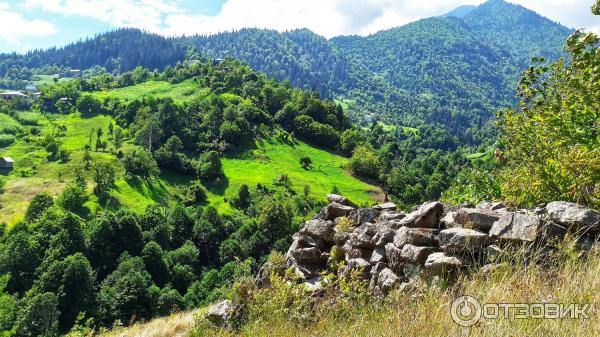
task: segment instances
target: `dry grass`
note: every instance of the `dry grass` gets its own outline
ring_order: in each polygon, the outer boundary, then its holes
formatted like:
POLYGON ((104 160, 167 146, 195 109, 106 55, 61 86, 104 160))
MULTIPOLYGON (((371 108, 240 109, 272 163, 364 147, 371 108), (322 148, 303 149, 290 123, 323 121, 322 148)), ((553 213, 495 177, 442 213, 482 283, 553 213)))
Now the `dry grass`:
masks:
POLYGON ((357 305, 349 309, 339 309, 340 305, 327 304, 325 310, 319 310, 317 315, 302 323, 295 323, 290 320, 290 312, 280 311, 276 305, 267 316, 265 308, 257 311, 264 313, 254 318, 239 331, 234 333, 210 328, 205 321, 199 320, 191 336, 267 336, 288 337, 309 336, 313 337, 362 336, 457 336, 461 335, 478 336, 600 336, 600 322, 597 311, 593 311, 589 319, 509 319, 483 320, 471 327, 465 328, 454 323, 450 314, 451 302, 459 296, 465 294, 473 296, 483 303, 589 303, 600 309, 600 255, 596 254, 588 259, 583 259, 569 252, 559 258, 564 262, 558 267, 549 269, 532 266, 519 265, 500 269, 492 274, 485 275, 480 272, 465 278, 449 288, 438 285, 429 285, 418 297, 411 293, 394 293, 384 304, 373 301, 366 305, 357 305))
POLYGON ((121 328, 113 330, 99 336, 106 337, 178 337, 182 337, 187 335, 194 322, 194 312, 182 312, 166 317, 155 319, 146 323, 141 323, 125 328, 121 328))

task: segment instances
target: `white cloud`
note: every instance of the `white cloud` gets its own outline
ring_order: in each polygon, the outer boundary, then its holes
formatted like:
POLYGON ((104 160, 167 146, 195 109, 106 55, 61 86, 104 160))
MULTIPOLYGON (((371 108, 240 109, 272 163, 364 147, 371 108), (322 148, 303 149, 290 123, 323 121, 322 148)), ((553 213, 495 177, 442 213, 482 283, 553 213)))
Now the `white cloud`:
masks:
MULTIPOLYGON (((422 18, 443 14, 459 6, 468 4, 477 5, 482 3, 486 0, 292 0, 229 0, 223 4, 221 11, 215 16, 201 15, 187 11, 184 0, 25 0, 24 7, 30 9, 36 8, 65 15, 83 15, 107 23, 115 27, 135 27, 171 36, 176 35, 208 34, 248 27, 267 28, 283 31, 298 28, 307 28, 326 37, 351 34, 367 35, 381 30, 399 26, 422 18)), ((591 0, 509 0, 531 9, 565 25, 578 28, 589 28, 598 24, 597 18, 590 14, 591 0)))
POLYGON ((27 37, 39 37, 48 36, 56 33, 57 31, 56 27, 51 23, 43 20, 27 20, 22 14, 12 11, 8 4, 4 3, 0 3, 0 22, 2 22, 2 27, 0 30, 0 40, 10 45, 17 46, 21 49, 28 47, 22 43, 21 39, 27 37))
POLYGON ((31 9, 38 8, 44 11, 66 15, 78 15, 92 18, 109 24, 116 27, 134 27, 152 31, 160 31, 162 24, 164 15, 175 14, 181 12, 174 3, 161 0, 54 0, 26 0, 23 6, 27 9, 31 9))

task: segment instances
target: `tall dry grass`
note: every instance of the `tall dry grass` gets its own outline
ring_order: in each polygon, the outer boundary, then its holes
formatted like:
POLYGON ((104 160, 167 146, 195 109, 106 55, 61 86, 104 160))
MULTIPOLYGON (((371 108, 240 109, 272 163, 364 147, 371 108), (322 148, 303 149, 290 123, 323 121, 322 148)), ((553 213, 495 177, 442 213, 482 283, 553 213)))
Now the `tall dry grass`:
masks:
POLYGON ((191 312, 184 312, 152 320, 146 323, 140 323, 124 328, 118 328, 99 336, 103 337, 182 337, 187 336, 194 322, 194 314, 191 312))
POLYGON ((585 257, 573 250, 571 245, 567 245, 551 257, 545 256, 543 265, 515 261, 487 274, 477 270, 447 287, 439 283, 427 284, 420 293, 408 292, 394 292, 383 303, 373 300, 352 304, 342 301, 324 301, 314 316, 307 314, 308 320, 297 319, 298 313, 292 309, 285 310, 286 305, 293 307, 298 304, 290 294, 289 289, 280 287, 276 290, 261 290, 250 305, 250 316, 248 322, 238 331, 232 332, 213 328, 200 315, 190 336, 272 336, 283 337, 394 336, 600 336, 600 323, 598 311, 593 311, 589 319, 507 319, 483 320, 471 327, 465 328, 454 323, 449 312, 454 299, 463 294, 471 295, 484 303, 590 303, 600 310, 600 255, 597 249, 585 257), (285 296, 267 291, 288 292, 285 296))

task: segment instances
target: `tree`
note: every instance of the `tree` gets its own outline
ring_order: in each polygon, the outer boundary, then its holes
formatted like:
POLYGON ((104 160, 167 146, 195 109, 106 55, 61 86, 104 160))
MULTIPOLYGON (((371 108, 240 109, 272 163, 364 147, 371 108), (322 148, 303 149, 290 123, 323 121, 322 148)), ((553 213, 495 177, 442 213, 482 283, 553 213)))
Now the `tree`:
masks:
POLYGON ((116 174, 114 168, 111 163, 107 162, 98 162, 94 167, 94 178, 96 185, 93 192, 97 195, 101 202, 106 202, 108 199, 110 191, 114 186, 116 177, 116 174))
POLYGON ((312 160, 308 156, 305 156, 301 157, 299 162, 303 169, 307 170, 308 169, 309 169, 312 164, 312 160))
POLYGON ((62 260, 55 260, 50 265, 40 276, 33 288, 42 293, 47 292, 57 294, 58 300, 58 304, 57 308, 60 313, 59 320, 59 330, 64 332, 68 330, 74 323, 79 313, 84 312, 91 314, 95 311, 95 276, 88 260, 81 252, 67 257, 62 260))
POLYGON ((139 176, 145 179, 158 175, 159 172, 158 167, 156 162, 150 153, 143 149, 135 149, 131 151, 126 152, 122 160, 126 173, 131 176, 139 176))
POLYGON ((600 89, 597 79, 600 75, 600 39, 594 34, 577 31, 567 40, 567 49, 570 55, 570 63, 560 60, 547 67, 543 62, 533 66, 526 71, 520 81, 519 94, 521 98, 520 109, 503 111, 500 116, 501 141, 505 148, 503 155, 508 165, 501 177, 503 197, 516 204, 526 206, 557 200, 571 201, 594 207, 600 207, 600 140, 598 133, 600 127, 600 96, 596 94, 600 89))
POLYGON ((215 151, 208 151, 200 155, 198 162, 196 166, 196 171, 199 178, 205 180, 211 180, 216 178, 222 175, 222 166, 221 161, 217 152, 215 151))
POLYGON ((367 178, 378 179, 382 165, 381 160, 377 152, 369 145, 361 145, 355 149, 350 161, 350 166, 354 174, 367 178))
POLYGON ((77 108, 81 113, 89 115, 99 113, 102 111, 102 106, 101 102, 92 96, 88 94, 83 94, 85 95, 80 96, 76 103, 77 108))
POLYGON ((340 149, 347 154, 352 154, 352 153, 356 147, 365 142, 365 140, 361 132, 357 130, 353 129, 348 129, 341 133, 340 140, 340 149))
POLYGON ((54 201, 52 196, 48 192, 43 192, 38 194, 33 198, 28 207, 26 211, 25 218, 26 222, 33 222, 39 219, 43 212, 54 205, 54 201))
POLYGON ((58 319, 59 313, 57 309, 58 305, 58 301, 57 296, 53 293, 48 292, 46 293, 31 293, 20 301, 19 306, 20 307, 17 320, 15 326, 17 336, 45 336, 49 337, 58 335, 58 319))
POLYGON ((235 201, 236 206, 242 209, 245 209, 249 207, 251 201, 251 197, 248 185, 244 184, 243 184, 239 186, 237 197, 235 201))
POLYGON ((145 267, 151 276, 153 281, 159 286, 162 287, 169 281, 170 277, 170 273, 166 262, 164 258, 164 254, 162 249, 158 243, 151 241, 146 244, 142 251, 141 256, 144 262, 145 267))
POLYGON ((188 213, 186 209, 180 206, 176 206, 172 211, 169 217, 168 221, 171 228, 171 242, 174 247, 178 247, 191 238, 194 224, 194 221, 188 213))
POLYGON ((71 184, 66 187, 58 198, 57 204, 66 210, 76 213, 81 210, 88 197, 86 193, 85 189, 78 185, 71 184))

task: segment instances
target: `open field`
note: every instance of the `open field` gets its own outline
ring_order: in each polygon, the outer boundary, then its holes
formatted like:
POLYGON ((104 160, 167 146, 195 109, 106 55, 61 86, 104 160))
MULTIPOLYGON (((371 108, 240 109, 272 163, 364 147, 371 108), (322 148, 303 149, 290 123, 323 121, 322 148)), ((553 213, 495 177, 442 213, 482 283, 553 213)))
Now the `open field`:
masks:
POLYGON ((131 100, 148 96, 158 98, 171 97, 175 102, 180 102, 204 95, 208 92, 208 89, 200 90, 194 81, 190 79, 180 83, 174 84, 164 81, 149 81, 135 85, 106 91, 96 92, 90 94, 97 98, 102 99, 106 97, 113 98, 119 98, 125 100, 131 100))
MULTIPOLYGON (((77 113, 64 116, 58 115, 42 115, 30 113, 22 116, 39 124, 40 136, 23 135, 35 126, 24 126, 11 119, 12 125, 23 132, 13 144, 0 149, 0 156, 9 156, 15 160, 15 168, 5 176, 6 185, 0 197, 0 222, 11 224, 21 219, 31 199, 43 190, 57 196, 68 183, 73 181, 75 169, 84 165, 84 145, 95 144, 97 129, 102 127, 106 141, 108 125, 115 122, 111 116, 100 115, 84 119, 77 113), (48 153, 40 143, 47 135, 52 135, 62 148, 70 152, 70 159, 65 163, 48 160, 48 153)), ((256 143, 252 149, 234 157, 225 157, 222 161, 225 177, 206 185, 209 203, 225 214, 233 210, 228 202, 235 196, 240 185, 245 183, 252 188, 259 183, 269 187, 282 172, 287 174, 293 190, 301 194, 305 186, 309 185, 312 197, 321 198, 335 187, 342 193, 359 204, 371 203, 380 198, 379 189, 351 177, 345 170, 346 158, 310 146, 304 143, 287 144, 273 138, 256 143), (304 155, 311 158, 313 166, 305 171, 298 162, 304 155)), ((120 204, 142 214, 148 205, 155 204, 170 206, 175 201, 179 186, 189 183, 193 178, 164 172, 159 177, 146 180, 135 178, 131 181, 125 181, 122 165, 116 165, 118 178, 112 194, 120 204)), ((119 159, 111 151, 111 145, 104 151, 89 151, 93 161, 102 160, 115 162, 119 159)), ((86 204, 88 214, 93 214, 101 208, 93 194, 86 204)), ((91 172, 87 171, 88 191, 92 195, 93 185, 91 172)), ((124 152, 136 146, 127 141, 123 147, 124 152)))

